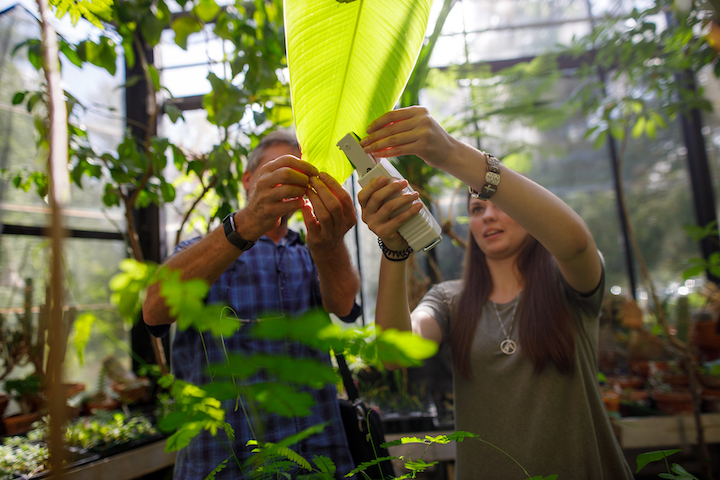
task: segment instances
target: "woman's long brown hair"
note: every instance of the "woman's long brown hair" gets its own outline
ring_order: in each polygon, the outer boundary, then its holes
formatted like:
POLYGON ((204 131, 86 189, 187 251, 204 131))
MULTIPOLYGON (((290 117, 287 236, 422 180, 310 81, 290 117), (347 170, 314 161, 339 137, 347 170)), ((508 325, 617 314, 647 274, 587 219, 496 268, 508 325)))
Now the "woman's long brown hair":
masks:
MULTIPOLYGON (((518 327, 521 352, 533 362, 536 373, 540 373, 552 360, 562 373, 570 374, 573 369, 575 350, 574 322, 564 303, 556 275, 555 261, 549 252, 533 237, 529 235, 516 261, 518 270, 524 281, 524 286, 518 310, 518 327)), ((463 287, 458 302, 450 332, 450 341, 454 368, 463 377, 471 381, 470 353, 483 306, 489 298, 493 285, 485 257, 470 231, 466 253, 463 287)))

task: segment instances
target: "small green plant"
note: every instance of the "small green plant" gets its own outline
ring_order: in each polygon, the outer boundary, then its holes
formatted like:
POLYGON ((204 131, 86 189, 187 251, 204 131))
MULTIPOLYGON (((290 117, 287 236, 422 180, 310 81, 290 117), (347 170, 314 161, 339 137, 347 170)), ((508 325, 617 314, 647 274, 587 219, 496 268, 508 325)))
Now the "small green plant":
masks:
POLYGON ((0 480, 9 480, 19 478, 29 478, 47 469, 49 457, 48 448, 42 445, 29 442, 26 438, 19 436, 9 437, 4 439, 4 444, 0 446, 0 480))
POLYGON ((674 449, 670 450, 667 450, 648 452, 640 454, 636 459, 637 465, 636 474, 649 463, 657 461, 664 461, 668 472, 659 474, 659 478, 681 480, 699 480, 695 476, 691 474, 680 465, 673 463, 671 467, 667 461, 667 457, 681 451, 680 449, 674 449))
MULTIPOLYGON (((127 416, 122 413, 114 413, 101 411, 91 417, 84 417, 70 423, 65 432, 65 441, 68 446, 97 451, 106 450, 114 446, 153 436, 157 435, 158 431, 149 419, 143 416, 127 416)), ((47 438, 47 421, 43 423, 37 422, 37 427, 27 434, 27 439, 42 442, 47 438)))
POLYGON ((110 414, 109 412, 100 412, 99 414, 74 422, 68 426, 65 436, 66 444, 92 450, 105 450, 117 445, 157 435, 158 431, 148 419, 142 416, 127 417, 121 413, 110 414))
MULTIPOLYGON (((426 435, 424 438, 412 437, 405 437, 389 442, 384 443, 382 446, 388 448, 401 445, 412 444, 423 444, 427 446, 420 458, 415 460, 408 458, 404 465, 408 472, 396 479, 416 478, 418 474, 423 472, 428 468, 438 463, 437 461, 428 463, 423 460, 424 455, 433 444, 446 444, 452 441, 461 442, 467 439, 473 439, 498 450, 516 463, 518 467, 524 474, 527 480, 555 480, 559 477, 557 475, 541 476, 531 476, 521 464, 506 452, 497 446, 480 438, 480 435, 462 431, 457 431, 447 435, 441 435, 434 437, 426 435)), ((347 475, 347 477, 360 472, 375 462, 369 462, 366 464, 362 464, 347 475)), ((401 457, 390 457, 393 459, 399 458, 405 460, 401 457)))

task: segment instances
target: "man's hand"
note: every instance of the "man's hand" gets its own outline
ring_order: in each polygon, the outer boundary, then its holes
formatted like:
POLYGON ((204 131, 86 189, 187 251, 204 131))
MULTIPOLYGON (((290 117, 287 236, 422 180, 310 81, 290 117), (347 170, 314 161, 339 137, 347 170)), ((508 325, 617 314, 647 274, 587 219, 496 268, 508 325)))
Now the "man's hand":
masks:
POLYGON ((320 173, 319 177, 312 177, 306 195, 310 203, 303 206, 302 212, 307 231, 306 241, 318 271, 323 307, 329 312, 344 317, 351 312, 355 297, 360 287, 359 277, 351 262, 344 240, 344 234, 357 223, 356 211, 351 197, 336 180, 326 173, 320 173))
POLYGON ((291 155, 284 155, 265 164, 259 169, 257 179, 248 191, 248 201, 246 207, 238 212, 235 223, 239 235, 246 240, 255 241, 266 233, 280 225, 281 218, 302 208, 304 204, 303 198, 310 183, 310 179, 319 175, 316 167, 291 155))
POLYGON ((320 173, 319 177, 312 177, 306 195, 311 204, 305 204, 302 209, 303 217, 307 230, 306 242, 311 251, 318 252, 322 249, 329 250, 343 242, 343 238, 347 231, 357 223, 355 208, 351 197, 336 180, 326 173, 320 173))

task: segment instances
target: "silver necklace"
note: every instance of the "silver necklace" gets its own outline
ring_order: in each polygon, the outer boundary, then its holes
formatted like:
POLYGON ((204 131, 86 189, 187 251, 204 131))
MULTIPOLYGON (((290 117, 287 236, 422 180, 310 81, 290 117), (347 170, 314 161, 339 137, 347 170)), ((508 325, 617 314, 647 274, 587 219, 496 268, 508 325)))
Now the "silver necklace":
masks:
POLYGON ((510 334, 512 330, 514 323, 514 317, 518 303, 518 301, 515 302, 510 319, 510 328, 509 332, 506 330, 501 318, 495 302, 491 301, 497 318, 502 330, 505 335, 506 339, 501 342, 500 346, 502 353, 507 355, 511 355, 515 353, 517 349, 517 343, 513 340, 510 339, 510 334))

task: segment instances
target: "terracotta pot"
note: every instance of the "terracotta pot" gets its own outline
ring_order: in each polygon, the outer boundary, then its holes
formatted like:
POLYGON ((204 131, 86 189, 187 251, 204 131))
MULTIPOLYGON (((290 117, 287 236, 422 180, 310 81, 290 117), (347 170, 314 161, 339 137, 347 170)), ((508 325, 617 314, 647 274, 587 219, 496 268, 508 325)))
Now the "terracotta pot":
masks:
POLYGON ((698 375, 703 386, 709 389, 720 389, 720 377, 714 376, 712 375, 700 374, 698 375))
POLYGON ((86 383, 67 383, 63 385, 66 389, 66 394, 67 398, 71 398, 80 393, 86 390, 86 383))
POLYGON ((702 401, 703 411, 709 413, 720 413, 720 389, 710 389, 706 388, 702 394, 702 401))
POLYGON ((675 389, 679 387, 685 387, 689 386, 689 377, 685 374, 678 374, 666 372, 662 376, 662 381, 675 389))
POLYGON ((39 412, 35 412, 28 414, 19 414, 3 418, 4 419, 6 434, 11 435, 17 435, 29 431, 33 423, 41 419, 43 415, 39 412))
POLYGON ((617 385, 621 390, 629 389, 638 389, 642 387, 645 381, 644 377, 638 376, 617 376, 615 377, 610 377, 607 379, 607 383, 613 386, 617 385))
POLYGON ((6 394, 0 394, 0 419, 4 414, 5 410, 7 407, 9 403, 11 398, 10 395, 6 394))
POLYGON ((130 386, 123 384, 115 383, 112 387, 113 391, 118 394, 122 403, 129 405, 137 402, 146 400, 149 392, 149 386, 146 384, 139 384, 134 386, 130 386))
POLYGON ((91 413, 101 410, 111 411, 117 409, 121 406, 121 402, 118 400, 110 398, 105 398, 99 400, 95 399, 87 401, 87 406, 91 413))
POLYGON ((655 401, 657 409, 666 414, 672 415, 693 414, 692 394, 688 391, 678 391, 664 392, 657 390, 653 390, 651 396, 654 401, 655 401))
POLYGON ((705 349, 720 349, 720 335, 717 331, 717 320, 712 321, 700 321, 696 323, 695 336, 696 343, 701 347, 705 349))
POLYGON ((643 326, 643 313, 634 300, 629 300, 622 306, 621 321, 623 325, 631 329, 641 329, 643 326))
POLYGON ((603 402, 607 411, 610 413, 614 412, 618 412, 621 400, 620 394, 616 392, 612 391, 603 391, 602 394, 603 402))
POLYGON ((622 400, 628 402, 643 402, 649 400, 649 394, 646 390, 638 389, 627 391, 622 393, 622 400))

